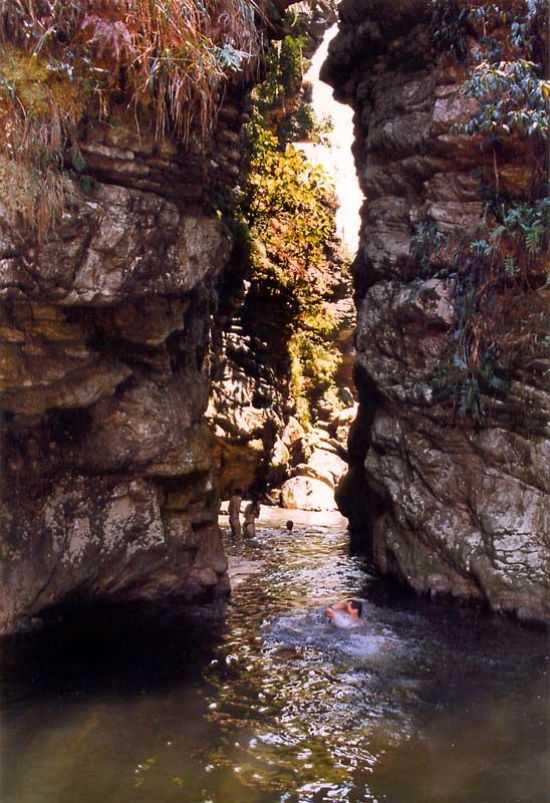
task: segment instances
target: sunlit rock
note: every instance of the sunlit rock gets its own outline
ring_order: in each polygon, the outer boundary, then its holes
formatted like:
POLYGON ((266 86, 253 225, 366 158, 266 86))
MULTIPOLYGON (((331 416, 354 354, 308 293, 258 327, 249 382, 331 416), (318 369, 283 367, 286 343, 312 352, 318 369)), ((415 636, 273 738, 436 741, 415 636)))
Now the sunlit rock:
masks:
POLYGON ((281 505, 286 508, 313 511, 330 511, 338 509, 334 500, 333 487, 320 479, 308 476, 295 476, 286 481, 281 489, 281 505))

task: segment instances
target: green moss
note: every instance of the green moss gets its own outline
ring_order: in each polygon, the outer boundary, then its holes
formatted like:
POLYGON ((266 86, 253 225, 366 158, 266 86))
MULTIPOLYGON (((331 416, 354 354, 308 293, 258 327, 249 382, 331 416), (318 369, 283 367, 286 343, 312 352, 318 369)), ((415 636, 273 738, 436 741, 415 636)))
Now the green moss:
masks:
POLYGON ((27 116, 49 120, 56 117, 62 117, 77 122, 84 113, 87 98, 82 86, 78 85, 64 74, 52 68, 48 60, 35 53, 30 54, 9 46, 3 48, 0 54, 0 90, 3 108, 11 113, 15 99, 23 107, 27 116))

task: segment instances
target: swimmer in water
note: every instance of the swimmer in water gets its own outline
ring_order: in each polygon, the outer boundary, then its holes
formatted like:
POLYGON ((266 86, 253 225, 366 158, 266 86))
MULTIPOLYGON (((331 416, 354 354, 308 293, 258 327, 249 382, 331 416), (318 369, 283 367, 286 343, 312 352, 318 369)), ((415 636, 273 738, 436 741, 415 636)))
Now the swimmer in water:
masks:
POLYGON ((363 611, 362 603, 354 599, 344 600, 326 608, 324 612, 325 617, 335 626, 343 628, 349 628, 354 627, 360 624, 363 611))

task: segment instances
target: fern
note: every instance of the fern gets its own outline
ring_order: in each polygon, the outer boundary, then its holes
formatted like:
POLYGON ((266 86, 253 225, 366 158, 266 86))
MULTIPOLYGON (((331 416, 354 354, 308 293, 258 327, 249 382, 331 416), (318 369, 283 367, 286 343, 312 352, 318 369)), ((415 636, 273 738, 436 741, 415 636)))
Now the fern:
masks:
POLYGON ((526 248, 529 254, 533 255, 539 252, 544 232, 543 228, 539 223, 524 229, 524 235, 526 248))

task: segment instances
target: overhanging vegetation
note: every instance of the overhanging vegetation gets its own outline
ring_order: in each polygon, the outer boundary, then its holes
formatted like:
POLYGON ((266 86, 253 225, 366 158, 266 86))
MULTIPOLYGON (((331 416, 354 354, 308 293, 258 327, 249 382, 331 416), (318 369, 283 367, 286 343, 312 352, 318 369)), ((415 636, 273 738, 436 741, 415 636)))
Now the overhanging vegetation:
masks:
POLYGON ((256 22, 263 14, 263 0, 91 0, 3 0, 0 4, 0 183, 13 224, 29 221, 42 234, 62 205, 63 181, 61 170, 67 151, 71 151, 73 167, 80 173, 86 167, 78 148, 78 127, 88 119, 109 119, 113 109, 122 107, 134 113, 138 125, 152 126, 158 138, 171 133, 187 143, 194 137, 203 141, 212 129, 224 81, 236 72, 246 73, 254 68, 263 43, 256 22))

